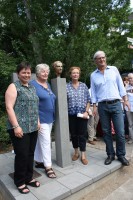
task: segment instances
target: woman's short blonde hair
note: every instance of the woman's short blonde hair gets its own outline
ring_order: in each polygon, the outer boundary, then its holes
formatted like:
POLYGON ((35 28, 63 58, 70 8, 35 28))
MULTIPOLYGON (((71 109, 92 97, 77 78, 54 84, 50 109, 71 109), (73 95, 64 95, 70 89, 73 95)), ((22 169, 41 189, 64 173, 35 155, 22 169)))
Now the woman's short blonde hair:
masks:
POLYGON ((74 69, 78 69, 79 70, 79 74, 81 74, 81 70, 80 67, 76 66, 72 66, 71 68, 70 66, 69 73, 70 75, 74 69))
POLYGON ((36 75, 41 74, 39 73, 43 70, 48 70, 48 74, 50 71, 49 65, 45 64, 38 64, 36 67, 36 75))

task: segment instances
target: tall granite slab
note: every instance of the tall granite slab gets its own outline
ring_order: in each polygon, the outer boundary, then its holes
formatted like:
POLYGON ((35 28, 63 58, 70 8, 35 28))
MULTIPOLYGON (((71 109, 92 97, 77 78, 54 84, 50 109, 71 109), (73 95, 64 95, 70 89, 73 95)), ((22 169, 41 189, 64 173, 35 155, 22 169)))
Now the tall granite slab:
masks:
POLYGON ((55 138, 56 152, 56 157, 57 165, 63 168, 70 165, 71 164, 70 149, 70 141, 69 134, 68 115, 67 99, 66 88, 66 80, 67 79, 58 77, 56 78, 51 80, 52 91, 53 91, 56 96, 56 117, 54 129, 55 138))

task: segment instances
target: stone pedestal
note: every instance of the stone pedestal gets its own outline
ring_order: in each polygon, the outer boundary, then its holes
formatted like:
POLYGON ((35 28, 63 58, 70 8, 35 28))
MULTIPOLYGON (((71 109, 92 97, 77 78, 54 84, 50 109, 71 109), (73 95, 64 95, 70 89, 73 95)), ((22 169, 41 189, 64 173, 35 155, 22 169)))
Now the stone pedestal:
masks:
POLYGON ((64 167, 68 166, 71 164, 70 149, 70 140, 69 135, 68 116, 67 100, 66 87, 66 80, 67 79, 58 77, 56 78, 51 80, 52 91, 53 91, 56 96, 56 117, 54 129, 55 138, 56 152, 56 157, 57 165, 63 168, 64 167))

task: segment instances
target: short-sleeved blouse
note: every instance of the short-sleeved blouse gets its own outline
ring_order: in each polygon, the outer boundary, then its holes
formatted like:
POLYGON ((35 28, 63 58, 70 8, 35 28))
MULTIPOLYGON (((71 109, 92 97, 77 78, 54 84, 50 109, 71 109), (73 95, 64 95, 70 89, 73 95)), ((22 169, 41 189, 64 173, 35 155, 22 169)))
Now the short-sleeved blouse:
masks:
POLYGON ((90 96, 88 88, 85 83, 79 82, 79 85, 77 89, 74 88, 72 84, 72 82, 68 82, 70 83, 67 83, 67 94, 68 110, 68 114, 71 115, 77 115, 79 113, 84 113, 86 110, 87 103, 91 102, 90 101, 90 96))
MULTIPOLYGON (((14 82, 14 83, 16 87, 17 92, 17 96, 16 101, 14 107, 15 114, 19 125, 22 129, 24 134, 33 132, 37 130, 38 128, 38 105, 39 101, 37 96, 36 93, 35 87, 29 84, 28 87, 21 84, 20 81, 18 81, 14 82)), ((7 128, 8 129, 12 129, 12 126, 8 119, 7 128)))
POLYGON ((47 85, 48 83, 48 88, 45 88, 41 85, 35 80, 33 80, 30 82, 36 89, 36 93, 39 98, 39 115, 40 123, 46 123, 48 124, 53 123, 54 119, 55 121, 55 100, 56 98, 53 92, 52 91, 50 86, 48 82, 47 85))

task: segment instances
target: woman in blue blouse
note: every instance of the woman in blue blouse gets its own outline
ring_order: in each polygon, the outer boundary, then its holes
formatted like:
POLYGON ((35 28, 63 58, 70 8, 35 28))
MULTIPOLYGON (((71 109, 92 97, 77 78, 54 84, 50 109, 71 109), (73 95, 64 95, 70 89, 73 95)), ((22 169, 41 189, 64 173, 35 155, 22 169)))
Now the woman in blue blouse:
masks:
POLYGON ((81 152, 81 162, 85 165, 89 164, 88 163, 85 152, 86 150, 87 130, 88 113, 90 105, 90 97, 88 88, 85 83, 79 82, 80 75, 81 71, 79 67, 78 67, 75 66, 70 68, 70 76, 72 81, 67 84, 67 96, 68 104, 69 124, 69 128, 71 136, 72 142, 73 147, 75 151, 72 157, 72 160, 75 161, 79 158, 79 149, 81 152), (82 117, 83 118, 77 117, 77 115, 78 113, 83 114, 82 117))
POLYGON ((39 98, 39 117, 41 126, 38 134, 38 138, 36 147, 35 152, 35 156, 34 158, 36 162, 36 167, 39 168, 45 168, 45 171, 48 177, 51 178, 56 178, 56 176, 52 168, 51 153, 51 139, 50 134, 51 136, 52 125, 54 120, 55 114, 55 101, 56 97, 55 96, 51 90, 49 83, 47 81, 49 73, 49 66, 46 64, 40 64, 36 66, 36 72, 37 80, 35 80, 31 81, 31 83, 36 89, 36 93, 39 98))

